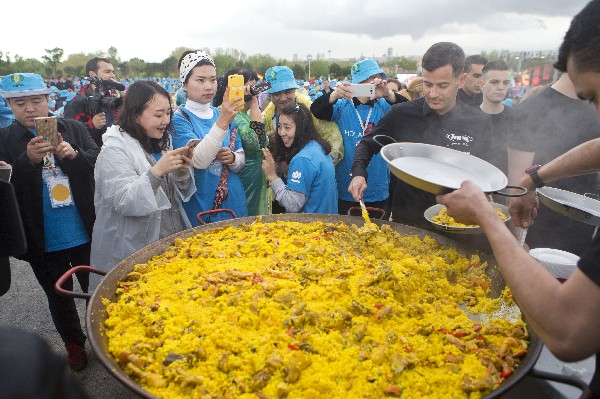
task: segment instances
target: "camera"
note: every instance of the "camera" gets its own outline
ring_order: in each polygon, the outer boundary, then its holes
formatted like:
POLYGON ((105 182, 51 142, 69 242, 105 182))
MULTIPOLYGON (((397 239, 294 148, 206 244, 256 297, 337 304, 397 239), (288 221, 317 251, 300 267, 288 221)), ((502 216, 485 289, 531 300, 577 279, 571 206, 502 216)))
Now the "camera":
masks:
POLYGON ((104 80, 97 77, 89 77, 90 84, 94 84, 95 88, 92 95, 87 96, 87 107, 90 115, 94 116, 107 108, 113 110, 117 110, 121 104, 121 97, 114 97, 109 95, 109 90, 114 89, 121 91, 125 90, 125 86, 117 82, 109 80, 104 80), (103 91, 100 89, 102 88, 106 89, 103 91))

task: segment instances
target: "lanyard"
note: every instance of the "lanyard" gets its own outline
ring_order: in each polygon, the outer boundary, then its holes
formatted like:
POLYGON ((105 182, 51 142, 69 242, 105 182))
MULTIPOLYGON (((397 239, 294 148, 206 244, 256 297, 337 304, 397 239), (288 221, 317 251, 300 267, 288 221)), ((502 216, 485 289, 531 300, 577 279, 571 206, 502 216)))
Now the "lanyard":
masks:
POLYGON ((355 106, 355 110, 357 117, 362 129, 362 135, 364 136, 365 131, 369 122, 374 107, 370 107, 366 120, 363 125, 363 122, 359 112, 355 106))

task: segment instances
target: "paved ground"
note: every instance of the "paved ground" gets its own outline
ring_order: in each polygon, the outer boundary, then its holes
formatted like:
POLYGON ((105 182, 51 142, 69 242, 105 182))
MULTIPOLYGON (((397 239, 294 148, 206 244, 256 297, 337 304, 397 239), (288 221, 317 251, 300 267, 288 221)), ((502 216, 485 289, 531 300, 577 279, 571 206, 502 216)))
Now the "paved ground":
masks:
MULTIPOLYGON (((47 340, 57 353, 66 355, 66 350, 52 322, 45 295, 38 283, 28 263, 11 258, 12 283, 9 292, 0 298, 0 326, 12 326, 35 332, 47 340)), ((104 367, 95 356, 88 342, 87 349, 89 364, 85 370, 79 372, 67 371, 80 383, 91 399, 135 399, 140 398, 118 382, 104 367)), ((85 323, 85 300, 76 300, 81 320, 85 323)))
MULTIPOLYGON (((47 340, 57 353, 66 355, 66 351, 58 334, 55 330, 49 312, 45 295, 36 280, 30 267, 27 263, 11 258, 12 284, 9 292, 0 298, 0 326, 12 326, 35 332, 47 340)), ((92 399, 135 399, 140 398, 118 382, 103 366, 95 356, 88 342, 87 347, 89 366, 81 372, 68 371, 80 384, 92 399)), ((562 384, 550 383, 533 378, 525 377, 522 382, 507 394, 502 399, 538 398, 553 399, 578 398, 580 394, 579 390, 562 384)), ((594 371, 594 362, 592 357, 580 362, 565 364, 559 361, 545 348, 535 369, 562 374, 576 374, 588 383, 594 371)), ((80 316, 83 323, 85 318, 84 300, 76 300, 80 316)))

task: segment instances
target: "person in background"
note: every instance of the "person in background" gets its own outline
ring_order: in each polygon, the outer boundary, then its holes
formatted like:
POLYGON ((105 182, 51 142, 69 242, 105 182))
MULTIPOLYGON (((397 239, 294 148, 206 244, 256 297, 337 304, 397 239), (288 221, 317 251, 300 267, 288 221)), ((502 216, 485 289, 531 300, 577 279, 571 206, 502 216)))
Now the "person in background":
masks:
POLYGON ((483 67, 488 63, 487 59, 479 55, 471 55, 465 59, 465 66, 463 70, 465 77, 461 86, 458 92, 459 100, 464 103, 475 107, 479 107, 483 101, 482 86, 483 85, 482 72, 483 67))
POLYGON ((4 99, 5 98, 0 97, 0 128, 6 127, 11 125, 13 123, 14 119, 14 115, 12 111, 4 99))
MULTIPOLYGON (((589 385, 589 390, 581 395, 582 398, 600 398, 600 334, 594 333, 600 330, 600 234, 596 236, 581 255, 577 267, 570 277, 562 284, 556 279, 523 248, 497 216, 481 190, 471 182, 463 182, 461 189, 437 198, 437 201, 448 208, 448 214, 460 222, 480 225, 491 245, 500 270, 515 300, 531 325, 549 350, 562 361, 578 361, 595 354, 596 358, 595 372, 589 385)), ((568 73, 577 97, 590 102, 595 107, 597 118, 600 117, 600 0, 590 2, 574 17, 561 45, 555 67, 561 71, 568 73)), ((537 178, 523 174, 519 184, 534 191, 538 181, 549 183, 562 178, 600 171, 600 139, 596 138, 580 145, 537 169, 537 178)), ((510 209, 513 222, 519 226, 530 226, 538 204, 533 196, 524 196, 512 203, 510 209)), ((559 224, 554 227, 559 230, 563 227, 559 224)), ((546 112, 555 110, 546 107, 546 112)))
MULTIPOLYGON (((424 91, 424 98, 395 105, 388 111, 373 129, 370 135, 367 135, 357 144, 352 165, 352 178, 348 189, 355 201, 361 200, 367 188, 367 179, 376 179, 380 177, 369 174, 367 170, 374 156, 380 153, 381 146, 372 138, 377 135, 388 136, 379 140, 385 144, 391 141, 424 143, 441 146, 469 153, 483 159, 488 159, 491 144, 491 123, 488 116, 479 110, 457 101, 457 92, 461 83, 464 79, 463 71, 465 59, 464 52, 458 45, 448 42, 440 42, 431 46, 424 55, 422 60, 424 91)), ((401 181, 392 176, 392 186, 391 217, 393 221, 431 230, 431 225, 423 216, 424 211, 435 204, 435 196, 401 181)))
POLYGON ((423 95, 423 77, 416 77, 410 81, 406 89, 399 90, 399 94, 405 98, 409 101, 415 100, 421 98, 423 95))
POLYGON ((400 81, 398 79, 389 77, 387 79, 387 86, 390 91, 394 93, 399 93, 402 89, 403 91, 404 87, 400 81))
POLYGON ((328 79, 324 79, 322 83, 323 86, 322 91, 323 94, 327 94, 331 92, 334 89, 330 87, 330 80, 328 79))
MULTIPOLYGON (((48 95, 51 91, 39 75, 31 73, 16 73, 5 76, 0 83, 0 96, 6 99, 15 116, 15 122, 6 128, 0 129, 0 160, 9 163, 12 167, 11 181, 15 190, 27 241, 27 251, 18 258, 29 262, 37 279, 47 296, 51 316, 57 331, 65 345, 68 355, 68 363, 72 370, 81 370, 87 366, 85 347, 86 336, 83 332, 73 298, 61 296, 55 292, 54 286, 57 280, 73 266, 90 264, 90 240, 95 217, 93 200, 94 190, 93 172, 99 150, 83 124, 77 121, 61 118, 57 119, 57 142, 56 147, 37 134, 35 117, 49 117, 48 104, 48 95)), ((83 291, 87 293, 90 276, 86 273, 78 273, 77 277, 83 291)), ((68 290, 73 290, 73 279, 68 279, 63 286, 68 290)))
MULTIPOLYGON (((249 216, 269 214, 271 202, 268 195, 267 182, 262 170, 262 162, 264 158, 262 149, 268 146, 269 140, 266 134, 261 112, 258 106, 257 95, 248 94, 244 96, 244 108, 235 117, 233 122, 241 139, 246 160, 244 166, 239 173, 245 191, 249 216)), ((234 69, 227 72, 223 77, 222 82, 218 87, 213 103, 218 108, 222 103, 223 96, 227 85, 228 77, 234 74, 243 75, 247 92, 249 87, 257 83, 258 77, 255 71, 244 69, 234 69)))
POLYGON ((289 164, 289 172, 286 183, 276 174, 276 163, 269 149, 263 149, 265 159, 262 163, 262 169, 271 187, 275 192, 275 198, 287 213, 312 213, 337 214, 337 193, 333 161, 328 155, 331 150, 331 145, 319 136, 313 123, 313 118, 309 109, 304 104, 294 104, 283 109, 279 115, 277 132, 278 152, 276 156, 278 160, 289 164))
MULTIPOLYGON (((292 70, 286 66, 276 66, 269 69, 265 74, 265 79, 271 83, 271 88, 265 92, 271 96, 271 103, 265 107, 262 113, 265 127, 273 142, 276 135, 278 114, 284 109, 296 103, 301 103, 310 108, 311 104, 310 98, 297 92, 300 87, 295 80, 292 70)), ((320 136, 331 144, 332 148, 330 155, 336 165, 343 157, 343 149, 344 147, 342 137, 338 127, 335 123, 319 120, 313 117, 313 121, 320 136)), ((276 153, 277 149, 272 146, 271 151, 276 153)))
POLYGON ((173 150, 171 144, 171 121, 172 111, 169 94, 158 83, 151 81, 138 81, 131 85, 115 125, 111 126, 104 135, 104 145, 96 163, 95 175, 96 187, 95 195, 96 219, 92 239, 91 263, 94 267, 108 272, 121 260, 137 250, 159 239, 178 232, 191 226, 180 204, 180 200, 187 201, 195 191, 188 155, 191 150, 186 147, 173 150))
POLYGON ((67 74, 65 82, 65 89, 66 89, 70 91, 75 91, 75 88, 72 75, 71 74, 67 74))
POLYGON ((482 87, 483 99, 480 109, 490 116, 493 129, 493 146, 494 150, 493 157, 489 161, 501 170, 504 174, 508 174, 508 161, 507 138, 509 132, 512 127, 512 119, 514 110, 510 107, 504 105, 503 101, 508 91, 510 83, 510 69, 507 63, 501 60, 493 61, 487 63, 482 70, 484 83, 482 87))
MULTIPOLYGON (((235 117, 245 105, 242 96, 229 100, 229 87, 225 91, 220 111, 211 104, 217 90, 217 77, 215 63, 208 54, 201 50, 183 52, 179 60, 180 80, 189 97, 186 103, 178 108, 173 117, 174 132, 173 137, 174 148, 188 147, 190 140, 199 140, 194 146, 192 161, 197 191, 188 202, 183 204, 192 225, 198 225, 196 218, 198 213, 215 209, 230 209, 239 217, 247 216, 248 213, 244 188, 238 173, 245 166, 245 156, 240 136, 232 123, 235 117)), ((207 221, 218 221, 230 217, 222 213, 208 216, 207 221)))
MULTIPOLYGON (((537 93, 526 98, 515 110, 513 125, 508 137, 508 177, 509 185, 517 184, 526 173, 535 173, 537 166, 544 164, 582 143, 600 137, 600 128, 593 104, 580 101, 574 86, 568 74, 563 74, 556 82, 537 93)), ((535 224, 528 229, 526 241, 530 248, 554 248, 580 255, 591 241, 594 231, 594 227, 563 216, 543 206, 539 211, 535 224)), ((581 194, 597 192, 596 187, 597 175, 574 176, 554 183, 555 188, 581 194)))
MULTIPOLYGON (((351 179, 350 174, 356 146, 364 137, 370 134, 375 126, 396 101, 396 93, 391 92, 387 86, 386 81, 387 77, 374 59, 365 59, 354 64, 351 68, 352 84, 375 84, 374 98, 353 96, 350 82, 342 82, 338 84, 332 93, 316 100, 311 106, 312 113, 319 119, 332 121, 336 123, 343 134, 344 146, 344 159, 336 165, 336 177, 338 197, 338 210, 340 214, 347 214, 348 210, 359 205, 348 191, 348 187, 351 179)), ((376 154, 366 170, 371 177, 370 186, 364 193, 363 198, 366 206, 382 209, 386 209, 386 203, 389 196, 389 170, 381 155, 376 154)))
MULTIPOLYGON (((83 86, 79 94, 65 107, 64 114, 65 118, 72 119, 80 121, 86 125, 92 137, 98 146, 102 147, 102 135, 106 132, 107 127, 111 126, 118 115, 118 110, 120 106, 125 92, 120 91, 102 86, 99 89, 94 82, 83 86), (89 97, 94 95, 96 88, 100 90, 104 99, 112 100, 107 103, 103 102, 98 109, 90 106, 90 101, 89 97)), ((86 62, 86 73, 88 78, 96 78, 117 83, 114 67, 108 58, 95 57, 86 62)))

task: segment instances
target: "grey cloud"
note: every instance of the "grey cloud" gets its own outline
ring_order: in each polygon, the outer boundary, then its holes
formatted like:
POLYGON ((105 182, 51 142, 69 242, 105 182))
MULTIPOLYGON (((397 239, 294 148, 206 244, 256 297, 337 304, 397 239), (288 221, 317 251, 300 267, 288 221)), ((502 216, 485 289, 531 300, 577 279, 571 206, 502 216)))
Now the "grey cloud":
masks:
POLYGON ((541 17, 564 17, 571 18, 587 4, 588 0, 548 0, 540 1, 498 0, 494 1, 480 0, 432 0, 425 2, 381 0, 357 1, 344 1, 288 0, 280 6, 271 4, 268 10, 259 6, 253 12, 268 11, 270 24, 278 21, 289 29, 355 34, 377 39, 399 35, 407 35, 415 39, 419 39, 429 32, 439 32, 443 26, 445 31, 450 27, 464 28, 470 26, 497 32, 525 30, 531 28, 545 27, 541 17), (300 10, 297 14, 290 14, 290 10, 300 10))

